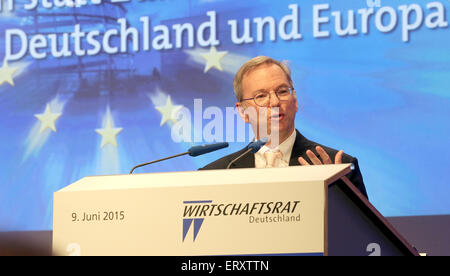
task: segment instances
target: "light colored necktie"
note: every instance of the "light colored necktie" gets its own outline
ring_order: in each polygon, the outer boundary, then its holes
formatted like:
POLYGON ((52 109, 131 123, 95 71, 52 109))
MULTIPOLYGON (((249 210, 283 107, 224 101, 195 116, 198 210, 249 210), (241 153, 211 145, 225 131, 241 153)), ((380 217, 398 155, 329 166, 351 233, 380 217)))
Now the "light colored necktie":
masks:
POLYGON ((274 167, 275 164, 277 159, 281 159, 283 155, 279 150, 273 151, 269 150, 264 153, 264 156, 266 160, 266 168, 270 168, 274 167))

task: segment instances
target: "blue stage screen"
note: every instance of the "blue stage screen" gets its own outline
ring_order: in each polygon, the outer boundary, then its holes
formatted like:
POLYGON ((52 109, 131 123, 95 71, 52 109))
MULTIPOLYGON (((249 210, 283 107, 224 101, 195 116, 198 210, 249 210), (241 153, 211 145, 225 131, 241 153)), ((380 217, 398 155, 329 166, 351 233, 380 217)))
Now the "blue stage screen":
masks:
POLYGON ((138 169, 136 173, 194 170, 243 147, 253 138, 247 125, 244 138, 239 137, 239 118, 234 109, 233 76, 242 64, 255 56, 262 55, 285 61, 291 69, 299 106, 296 121, 296 128, 310 140, 338 149, 358 158, 370 201, 385 216, 401 216, 450 214, 450 187, 447 180, 450 157, 449 141, 450 131, 450 33, 448 23, 449 1, 402 0, 318 1, 269 0, 247 1, 203 0, 89 0, 67 1, 0 0, 0 230, 52 230, 53 193, 88 175, 126 174, 137 164, 184 152, 191 146, 205 143, 229 141, 229 148, 195 158, 186 156, 138 169), (181 137, 174 134, 180 120, 191 124, 181 137))

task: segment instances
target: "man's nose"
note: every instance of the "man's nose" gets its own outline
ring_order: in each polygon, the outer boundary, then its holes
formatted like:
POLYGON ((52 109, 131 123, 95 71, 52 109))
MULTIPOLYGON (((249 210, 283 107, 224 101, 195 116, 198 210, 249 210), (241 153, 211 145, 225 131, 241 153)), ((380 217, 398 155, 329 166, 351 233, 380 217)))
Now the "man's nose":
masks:
POLYGON ((274 92, 270 93, 269 94, 269 105, 270 107, 274 107, 279 106, 280 102, 280 101, 276 93, 274 92))

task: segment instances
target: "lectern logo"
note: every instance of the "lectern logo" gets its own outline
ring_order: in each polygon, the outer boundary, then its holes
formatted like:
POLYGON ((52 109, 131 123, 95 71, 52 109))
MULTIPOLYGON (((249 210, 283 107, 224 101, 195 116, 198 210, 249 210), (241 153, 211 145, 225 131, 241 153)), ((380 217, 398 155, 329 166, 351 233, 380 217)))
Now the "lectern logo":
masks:
POLYGON ((298 222, 301 220, 298 206, 300 205, 300 200, 278 201, 267 201, 245 202, 228 202, 224 203, 218 202, 212 203, 212 200, 200 200, 196 201, 183 201, 184 204, 182 240, 184 242, 187 235, 193 224, 193 241, 195 242, 206 217, 223 217, 238 216, 242 218, 248 217, 248 223, 253 223, 257 224, 264 223, 271 223, 298 222))
MULTIPOLYGON (((203 223, 204 222, 204 218, 183 218, 183 234, 182 241, 184 242, 185 239, 190 229, 192 224, 194 229, 193 239, 194 243, 196 239, 203 223)), ((212 203, 212 200, 203 200, 201 201, 184 201, 185 206, 184 215, 183 217, 190 217, 197 214, 200 206, 204 204, 212 203)))

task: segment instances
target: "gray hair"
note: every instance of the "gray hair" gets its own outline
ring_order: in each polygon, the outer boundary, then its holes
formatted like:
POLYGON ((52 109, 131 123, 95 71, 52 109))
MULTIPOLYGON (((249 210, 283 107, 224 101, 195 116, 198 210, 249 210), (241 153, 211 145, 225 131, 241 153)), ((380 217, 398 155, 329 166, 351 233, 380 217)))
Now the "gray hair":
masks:
POLYGON ((291 73, 289 67, 283 62, 278 61, 272 58, 265 56, 258 56, 253 58, 242 65, 236 74, 233 81, 233 86, 236 98, 240 102, 242 99, 242 81, 244 76, 251 71, 256 68, 264 64, 274 64, 279 66, 285 73, 291 87, 293 87, 293 83, 291 77, 291 73))

